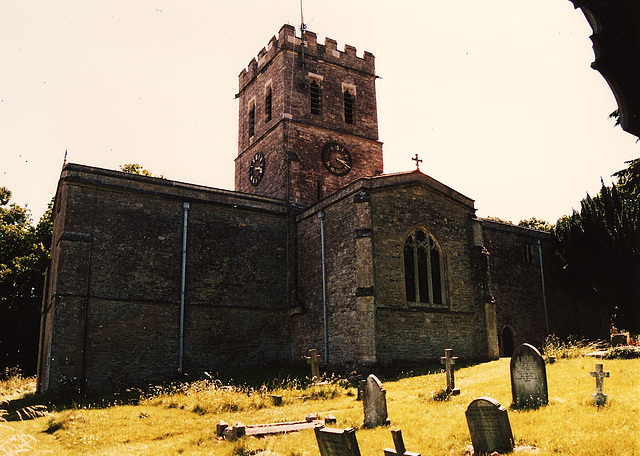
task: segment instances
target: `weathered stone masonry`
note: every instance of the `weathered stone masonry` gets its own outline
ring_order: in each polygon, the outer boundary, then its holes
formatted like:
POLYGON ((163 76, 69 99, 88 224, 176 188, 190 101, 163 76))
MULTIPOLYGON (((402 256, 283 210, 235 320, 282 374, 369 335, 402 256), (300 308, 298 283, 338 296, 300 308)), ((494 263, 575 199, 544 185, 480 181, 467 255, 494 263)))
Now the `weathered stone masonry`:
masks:
POLYGON ((68 164, 62 174, 57 197, 47 324, 43 333, 44 352, 54 354, 43 359, 49 374, 41 380, 78 379, 88 391, 134 383, 148 379, 173 377, 178 373, 179 317, 183 215, 183 202, 191 202, 188 214, 184 343, 184 370, 188 372, 288 363, 290 359, 287 289, 287 206, 278 201, 168 181, 68 164))
POLYGON ((326 39, 324 45, 318 43, 314 32, 305 32, 304 61, 300 52, 302 40, 296 36, 294 27, 285 24, 278 33, 239 76, 239 120, 238 155, 236 162, 235 187, 238 191, 274 197, 307 206, 318 201, 317 188, 319 183, 323 198, 360 177, 382 174, 382 145, 378 140, 377 108, 375 86, 375 57, 366 51, 361 59, 353 46, 345 46, 345 51, 339 51, 334 40, 326 39), (326 142, 339 142, 348 148, 353 158, 353 170, 345 176, 333 176, 322 167, 320 156, 326 142), (268 171, 259 186, 250 185, 247 172, 250 161, 256 152, 262 152, 266 158, 268 171), (347 124, 344 120, 342 98, 345 87, 355 87, 356 105, 354 124, 347 124), (322 88, 322 109, 319 115, 310 114, 309 84, 315 80, 322 88), (264 115, 265 87, 272 87, 272 119, 267 121, 264 115), (255 134, 250 137, 248 114, 250 106, 255 106, 255 134))
POLYGON ((363 374, 437 362, 446 347, 465 360, 495 359, 523 341, 539 345, 548 332, 599 337, 606 333, 606 319, 570 294, 552 251, 549 234, 476 218, 474 201, 419 171, 383 175, 382 144, 378 139, 374 56, 367 52, 359 58, 351 45, 340 51, 330 38, 320 45, 314 32, 298 38, 293 27, 285 25, 239 76, 239 132, 234 192, 73 164, 64 166, 55 198, 53 244, 43 306, 38 373, 38 391, 72 387, 86 393, 172 378, 184 372, 195 378, 212 371, 301 364, 308 349, 316 348, 331 370, 359 369, 363 374), (322 149, 335 142, 348 151, 352 165, 341 174, 323 164, 322 149), (249 180, 250 165, 258 153, 265 158, 258 179, 249 180), (321 88, 321 110, 311 113, 311 83, 321 88), (353 95, 353 119, 348 119, 343 101, 345 89, 353 95))
POLYGON ((506 327, 513 332, 515 346, 526 342, 540 346, 548 333, 563 337, 579 335, 595 339, 607 337, 607 316, 598 308, 580 300, 574 295, 564 277, 560 260, 554 250, 548 233, 528 229, 490 220, 482 220, 485 247, 490 251, 491 291, 497 302, 497 323, 501 345, 504 346, 503 333, 506 327))

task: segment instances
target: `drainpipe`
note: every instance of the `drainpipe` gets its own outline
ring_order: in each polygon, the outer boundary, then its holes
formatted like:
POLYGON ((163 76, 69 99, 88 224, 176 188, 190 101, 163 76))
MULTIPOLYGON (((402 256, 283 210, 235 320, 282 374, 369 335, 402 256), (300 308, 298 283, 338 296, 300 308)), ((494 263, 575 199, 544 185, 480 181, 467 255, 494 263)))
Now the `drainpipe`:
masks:
POLYGON ((320 211, 317 216, 320 220, 321 250, 322 287, 323 320, 324 328, 324 339, 325 365, 328 365, 329 361, 329 344, 328 321, 327 294, 326 262, 325 253, 325 231, 324 212, 320 211))
POLYGON ((546 335, 550 335, 547 306, 546 294, 544 274, 543 265, 543 259, 542 254, 541 241, 537 240, 538 251, 539 255, 540 269, 541 278, 542 294, 544 311, 545 323, 546 335))
POLYGON ((183 202, 183 225, 182 248, 181 279, 180 304, 179 338, 178 374, 179 375, 183 375, 184 336, 184 321, 185 299, 186 277, 187 244, 187 232, 188 212, 191 205, 187 202, 183 202))

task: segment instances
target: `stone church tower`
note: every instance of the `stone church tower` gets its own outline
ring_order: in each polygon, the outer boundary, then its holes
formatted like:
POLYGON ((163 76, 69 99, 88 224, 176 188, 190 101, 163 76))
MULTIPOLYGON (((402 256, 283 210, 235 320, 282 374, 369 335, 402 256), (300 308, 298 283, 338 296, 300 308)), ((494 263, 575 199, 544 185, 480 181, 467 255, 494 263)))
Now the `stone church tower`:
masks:
POLYGON ((324 45, 318 43, 314 32, 305 32, 302 37, 297 37, 293 26, 284 25, 279 32, 239 76, 239 122, 238 155, 236 162, 235 187, 236 191, 278 198, 299 206, 309 206, 357 179, 381 174, 383 170, 382 145, 378 138, 374 56, 367 51, 362 58, 356 56, 356 48, 347 45, 344 51, 339 51, 334 40, 326 39, 324 45))
POLYGON ((37 382, 39 391, 70 387, 86 393, 173 378, 184 373, 195 379, 207 372, 301 364, 308 349, 316 348, 330 370, 366 373, 432 364, 450 347, 463 360, 485 360, 508 354, 522 341, 539 345, 548 332, 602 337, 602 319, 571 297, 555 264, 549 234, 478 218, 473 200, 420 171, 383 175, 382 145, 378 138, 374 57, 366 51, 361 59, 351 45, 339 51, 333 39, 319 45, 313 32, 297 37, 294 28, 286 24, 239 76, 239 122, 238 155, 235 161, 235 192, 75 164, 63 166, 53 209, 53 240, 43 302, 37 382))

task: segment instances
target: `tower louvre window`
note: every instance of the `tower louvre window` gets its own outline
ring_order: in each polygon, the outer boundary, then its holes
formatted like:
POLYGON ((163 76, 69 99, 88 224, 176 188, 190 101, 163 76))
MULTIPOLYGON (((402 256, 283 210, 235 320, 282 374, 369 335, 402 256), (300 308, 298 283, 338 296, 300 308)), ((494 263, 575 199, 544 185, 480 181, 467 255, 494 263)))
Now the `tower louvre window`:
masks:
POLYGON ((355 99, 351 93, 348 89, 344 91, 344 117, 345 123, 350 124, 354 123, 355 99))
POLYGON ((249 132, 249 136, 250 138, 254 136, 255 134, 255 103, 251 103, 249 107, 248 126, 249 132))
POLYGON ((322 110, 322 103, 321 88, 317 81, 313 80, 310 85, 310 94, 311 114, 316 115, 320 115, 322 110))
POLYGON ((265 122, 267 122, 271 121, 272 117, 272 91, 271 86, 266 87, 265 96, 265 122))
POLYGON ((404 257, 406 300, 409 302, 440 305, 444 304, 442 250, 435 238, 424 229, 417 229, 407 237, 404 247, 404 257))

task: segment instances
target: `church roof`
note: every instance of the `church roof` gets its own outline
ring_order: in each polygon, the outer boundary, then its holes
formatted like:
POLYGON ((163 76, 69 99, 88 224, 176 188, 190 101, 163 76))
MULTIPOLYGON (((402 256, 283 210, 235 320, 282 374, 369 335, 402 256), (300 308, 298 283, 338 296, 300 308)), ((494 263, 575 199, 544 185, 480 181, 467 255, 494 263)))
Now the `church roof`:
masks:
POLYGON ((373 177, 361 178, 351 183, 303 211, 299 217, 305 218, 342 199, 363 192, 373 192, 379 190, 397 187, 402 187, 412 185, 422 185, 438 192, 464 206, 471 212, 475 212, 474 200, 431 177, 418 170, 413 170, 415 171, 384 174, 373 177))
POLYGON ((211 203, 249 209, 280 213, 288 212, 288 204, 282 200, 234 191, 181 182, 158 177, 152 177, 95 167, 72 163, 68 163, 63 168, 59 182, 73 182, 149 194, 153 194, 182 201, 211 203))

